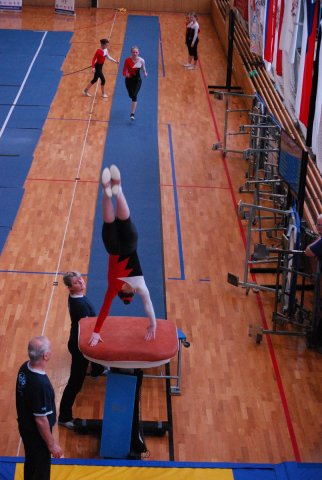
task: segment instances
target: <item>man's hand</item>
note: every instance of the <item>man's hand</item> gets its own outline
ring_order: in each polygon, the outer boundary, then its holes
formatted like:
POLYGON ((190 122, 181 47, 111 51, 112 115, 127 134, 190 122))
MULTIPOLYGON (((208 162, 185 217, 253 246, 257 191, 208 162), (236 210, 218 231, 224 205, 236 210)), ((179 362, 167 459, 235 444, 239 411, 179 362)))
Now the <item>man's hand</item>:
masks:
POLYGON ((53 445, 50 446, 50 452, 53 458, 61 458, 63 454, 62 450, 58 443, 54 442, 53 445))
POLYGON ((99 342, 103 342, 103 341, 99 333, 97 333, 93 332, 90 339, 88 343, 91 347, 96 346, 99 342))
POLYGON ((149 325, 147 328, 145 335, 145 340, 147 341, 151 341, 149 340, 155 339, 156 327, 155 325, 149 325))

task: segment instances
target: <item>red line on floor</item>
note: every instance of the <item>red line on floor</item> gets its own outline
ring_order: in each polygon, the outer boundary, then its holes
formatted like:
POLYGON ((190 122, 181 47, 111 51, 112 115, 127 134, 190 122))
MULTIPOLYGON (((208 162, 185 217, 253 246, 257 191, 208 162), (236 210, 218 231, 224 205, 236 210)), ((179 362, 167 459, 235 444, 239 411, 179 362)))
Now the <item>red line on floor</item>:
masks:
MULTIPOLYGON (((276 377, 277 384, 290 437, 296 462, 301 462, 301 458, 297 441, 293 426, 289 409, 279 369, 271 338, 268 334, 266 337, 271 360, 276 377)), ((214 112, 212 106, 205 77, 199 57, 198 62, 203 83, 209 107, 209 108, 218 142, 220 142, 220 135, 214 112)), ((235 210, 237 209, 237 203, 233 188, 229 169, 224 155, 222 152, 222 159, 227 179, 231 193, 232 200, 235 210)), ((256 296, 262 322, 264 329, 268 329, 266 318, 260 293, 257 293, 256 296)), ((244 230, 240 219, 238 217, 238 222, 241 236, 246 250, 246 240, 244 230)), ((252 278, 256 281, 255 275, 253 273, 252 278)))

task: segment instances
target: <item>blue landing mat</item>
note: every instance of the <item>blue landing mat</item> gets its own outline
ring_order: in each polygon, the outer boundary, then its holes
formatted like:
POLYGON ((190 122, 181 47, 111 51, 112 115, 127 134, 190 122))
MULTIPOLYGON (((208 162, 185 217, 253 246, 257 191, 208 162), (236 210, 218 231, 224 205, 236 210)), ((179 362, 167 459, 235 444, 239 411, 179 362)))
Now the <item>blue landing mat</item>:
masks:
POLYGON ((71 32, 41 32, 21 30, 0 30, 0 129, 5 128, 1 131, 0 144, 0 240, 1 250, 6 240, 6 235, 13 224, 22 199, 24 182, 30 168, 34 152, 42 132, 42 128, 62 75, 61 66, 70 47, 71 32))
MULTIPOLYGON (((0 225, 0 256, 6 241, 11 229, 8 227, 1 227, 0 225)), ((0 475, 0 480, 1 480, 1 476, 0 475)))
MULTIPOLYGON (((127 27, 110 117, 103 163, 103 167, 115 163, 121 169, 123 189, 129 204, 132 218, 137 227, 139 235, 138 251, 146 283, 148 287, 157 317, 165 319, 165 301, 162 241, 159 169, 157 127, 158 101, 158 73, 159 27, 158 17, 129 15, 127 27), (148 73, 147 79, 142 76, 142 86, 138 98, 137 120, 131 124, 129 118, 131 103, 126 90, 122 74, 123 62, 130 54, 131 45, 139 45, 140 54, 145 60, 148 73)), ((88 295, 98 312, 101 306, 107 286, 107 256, 101 238, 102 219, 101 208, 101 189, 99 189, 96 211, 89 269, 88 295)), ((115 298, 111 309, 111 315, 145 316, 141 300, 136 296, 128 308, 115 298)))
MULTIPOLYGON (((102 480, 120 478, 129 480, 133 476, 138 476, 143 480, 160 480, 160 478, 166 478, 170 480, 206 479, 217 480, 289 480, 322 480, 322 463, 303 463, 287 462, 279 464, 253 464, 197 462, 179 462, 127 460, 67 459, 53 459, 52 464, 56 466, 52 469, 52 476, 53 480, 60 478, 75 480, 85 477, 94 480, 102 480), (130 468, 134 468, 133 475, 130 468)), ((20 457, 0 457, 0 480, 14 480, 16 466, 24 460, 20 457)), ((20 467, 20 475, 22 470, 20 467)))
POLYGON ((0 29, 0 54, 5 53, 11 52, 15 52, 14 57, 11 53, 11 59, 10 63, 12 64, 14 59, 15 67, 19 69, 21 67, 15 62, 16 56, 16 52, 25 55, 33 55, 36 51, 39 45, 39 40, 43 37, 44 31, 24 30, 16 30, 0 29))
POLYGON ((31 61, 33 57, 36 52, 37 48, 35 48, 28 56, 26 52, 15 55, 14 60, 14 66, 13 63, 13 58, 12 54, 5 53, 1 53, 0 58, 1 65, 0 74, 0 89, 5 86, 13 85, 17 87, 17 90, 22 83, 28 69, 31 61))
POLYGON ((31 157, 25 156, 0 156, 0 188, 5 187, 18 187, 22 188, 29 171, 32 161, 31 157))
POLYGON ((47 118, 50 107, 47 105, 43 106, 39 105, 38 106, 16 105, 7 125, 8 128, 23 129, 42 129, 43 126, 47 118))
POLYGON ((24 129, 6 128, 4 133, 0 140, 0 155, 24 155, 28 155, 32 158, 33 153, 42 132, 39 128, 35 129, 24 129))
POLYGON ((61 56, 65 57, 70 49, 70 45, 69 43, 71 39, 72 33, 70 32, 58 32, 48 31, 45 42, 40 54, 41 55, 49 56, 48 62, 52 62, 54 56, 61 56), (57 42, 57 33, 59 33, 59 42, 57 42))
MULTIPOLYGON (((0 106, 8 106, 9 104, 9 107, 13 104, 20 86, 17 85, 9 85, 3 86, 5 85, 0 85, 0 106)), ((1 118, 1 125, 3 121, 1 118)))
POLYGON ((0 212, 0 227, 6 227, 11 228, 13 224, 23 196, 24 190, 21 188, 0 188, 0 203, 1 207, 0 212))
POLYGON ((11 107, 10 105, 0 105, 0 125, 4 125, 3 124, 6 118, 11 107))

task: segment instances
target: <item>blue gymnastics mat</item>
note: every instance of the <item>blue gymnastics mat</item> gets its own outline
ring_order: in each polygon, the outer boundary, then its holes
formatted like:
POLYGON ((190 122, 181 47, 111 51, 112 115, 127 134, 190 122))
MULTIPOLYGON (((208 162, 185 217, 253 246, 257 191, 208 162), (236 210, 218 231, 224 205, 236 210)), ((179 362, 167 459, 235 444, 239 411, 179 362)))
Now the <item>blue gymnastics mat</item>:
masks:
POLYGON ((0 56, 1 67, 0 72, 0 92, 3 86, 9 86, 11 85, 16 87, 18 92, 18 87, 22 84, 23 80, 28 69, 32 58, 36 51, 36 49, 29 54, 28 56, 25 51, 23 55, 22 53, 15 54, 14 65, 13 64, 13 58, 12 54, 5 53, 1 53, 0 56))
POLYGON ((31 165, 34 151, 38 143, 50 106, 55 95, 62 74, 61 67, 70 46, 71 32, 49 32, 18 30, 0 30, 0 127, 1 131, 0 138, 0 228, 0 246, 2 250, 6 240, 6 235, 12 227, 23 196, 23 186, 31 165))
MULTIPOLYGON (((158 105, 158 57, 160 32, 158 17, 129 15, 123 49, 114 93, 104 154, 103 167, 114 163, 121 169, 123 190, 129 203, 132 219, 137 227, 139 235, 138 253, 146 283, 148 287, 157 317, 165 319, 165 299, 162 240, 160 191, 157 125, 158 105), (130 54, 130 47, 137 44, 140 49, 140 55, 145 59, 148 77, 142 77, 142 86, 139 93, 136 120, 132 124, 129 117, 131 102, 126 90, 122 73, 123 62, 130 54)), ((101 208, 102 198, 101 188, 99 188, 96 210, 89 268, 88 296, 94 304, 98 314, 103 301, 107 286, 107 273, 108 257, 101 240, 102 218, 101 208)), ((111 315, 145 316, 141 300, 136 296, 128 308, 117 299, 112 303, 111 315)))
POLYGON ((30 156, 14 155, 10 156, 6 156, 2 155, 0 158, 0 188, 5 187, 18 187, 22 188, 29 171, 31 164, 32 160, 30 156))
POLYGON ((0 140, 0 155, 28 155, 32 158, 33 153, 38 142, 42 132, 39 128, 35 129, 25 129, 8 128, 8 126, 5 130, 3 135, 0 140))
POLYGON ((49 112, 50 106, 48 105, 41 106, 41 105, 36 106, 16 105, 14 110, 12 114, 8 123, 8 128, 23 129, 42 129, 49 112))
MULTIPOLYGON (((139 460, 67 459, 52 459, 51 480, 63 479, 76 480, 85 477, 92 480, 112 480, 118 478, 124 480, 130 480, 135 477, 144 480, 158 480, 162 479, 173 480, 188 480, 192 479, 205 480, 322 480, 322 463, 304 463, 288 462, 277 464, 263 464, 196 462, 175 462, 139 460)), ((14 478, 22 478, 22 457, 0 457, 0 480, 14 480, 14 478)))
MULTIPOLYGON (((11 229, 8 227, 1 227, 0 225, 0 256, 6 241, 11 229)), ((0 475, 0 480, 1 478, 1 473, 0 475)))
POLYGON ((0 190, 0 203, 1 207, 0 212, 0 227, 6 227, 11 228, 13 224, 23 196, 24 190, 21 188, 6 188, 2 187, 0 190))

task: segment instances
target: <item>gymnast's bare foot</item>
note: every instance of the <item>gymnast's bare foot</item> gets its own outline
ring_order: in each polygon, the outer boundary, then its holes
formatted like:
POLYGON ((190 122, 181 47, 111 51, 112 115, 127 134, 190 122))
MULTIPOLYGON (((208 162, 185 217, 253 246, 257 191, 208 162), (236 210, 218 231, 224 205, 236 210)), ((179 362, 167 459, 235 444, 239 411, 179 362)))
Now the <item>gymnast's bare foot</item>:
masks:
POLYGON ((118 195, 120 191, 121 179, 121 175, 119 169, 115 165, 111 165, 110 168, 111 183, 112 187, 112 191, 113 195, 117 196, 118 195))
POLYGON ((104 168, 101 178, 103 188, 107 197, 111 198, 112 197, 111 180, 111 174, 109 168, 104 168))

